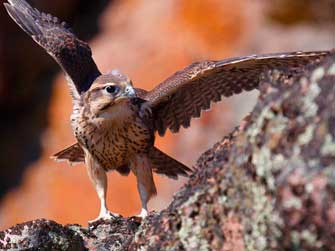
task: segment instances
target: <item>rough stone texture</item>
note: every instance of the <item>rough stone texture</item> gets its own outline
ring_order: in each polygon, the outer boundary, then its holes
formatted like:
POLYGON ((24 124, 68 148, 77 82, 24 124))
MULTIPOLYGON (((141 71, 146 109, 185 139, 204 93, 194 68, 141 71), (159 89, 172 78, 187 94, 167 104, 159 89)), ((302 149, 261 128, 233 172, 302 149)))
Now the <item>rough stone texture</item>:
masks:
POLYGON ((184 187, 175 196, 171 205, 160 213, 153 213, 141 223, 137 218, 120 218, 110 221, 101 221, 84 228, 78 225, 69 225, 63 226, 51 221, 38 220, 17 225, 0 233, 0 249, 11 248, 23 248, 33 250, 99 250, 229 250, 307 250, 335 250, 335 67, 335 52, 319 66, 313 66, 294 74, 289 72, 281 74, 275 71, 263 77, 260 99, 253 111, 234 132, 224 138, 201 156, 197 163, 195 172, 184 187))

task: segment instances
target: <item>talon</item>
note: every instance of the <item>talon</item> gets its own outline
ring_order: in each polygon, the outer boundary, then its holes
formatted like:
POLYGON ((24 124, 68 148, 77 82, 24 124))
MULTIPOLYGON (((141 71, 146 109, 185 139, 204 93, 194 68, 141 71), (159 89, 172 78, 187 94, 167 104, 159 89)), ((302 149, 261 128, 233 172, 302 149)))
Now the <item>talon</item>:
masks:
POLYGON ((141 213, 138 215, 136 216, 143 219, 147 217, 148 215, 148 211, 146 209, 142 208, 141 213))
POLYGON ((116 213, 108 212, 107 220, 108 219, 113 219, 122 217, 120 214, 116 213))
POLYGON ((108 211, 105 212, 99 215, 96 219, 88 221, 89 224, 91 224, 101 220, 110 220, 115 219, 121 217, 121 215, 119 214, 108 211))

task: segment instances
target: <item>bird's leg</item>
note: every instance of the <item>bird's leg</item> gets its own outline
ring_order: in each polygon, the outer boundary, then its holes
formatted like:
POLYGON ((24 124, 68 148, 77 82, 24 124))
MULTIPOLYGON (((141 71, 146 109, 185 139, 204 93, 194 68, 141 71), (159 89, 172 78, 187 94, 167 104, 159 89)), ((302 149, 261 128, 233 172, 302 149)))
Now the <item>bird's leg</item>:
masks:
POLYGON ((136 176, 137 180, 137 186, 141 201, 142 208, 141 212, 138 216, 142 218, 145 218, 148 214, 147 204, 149 200, 152 196, 156 195, 156 189, 153 178, 150 162, 146 156, 138 156, 134 158, 136 159, 131 167, 131 168, 136 176))
POLYGON ((140 214, 138 216, 142 218, 144 218, 148 215, 147 204, 149 199, 148 196, 148 191, 147 193, 146 189, 143 184, 138 181, 140 180, 136 181, 138 182, 137 185, 140 196, 141 202, 141 206, 142 206, 140 214))
POLYGON ((98 218, 105 218, 108 214, 107 206, 106 203, 107 183, 107 177, 106 173, 102 170, 97 169, 92 171, 94 173, 91 178, 92 181, 94 185, 98 196, 100 201, 100 212, 98 218))
POLYGON ((111 218, 119 216, 120 215, 110 212, 107 208, 106 202, 107 184, 107 177, 106 173, 100 165, 94 161, 92 157, 88 156, 89 157, 85 157, 85 160, 88 174, 91 181, 94 186, 100 201, 100 212, 98 217, 90 222, 94 222, 100 219, 111 219, 111 218))

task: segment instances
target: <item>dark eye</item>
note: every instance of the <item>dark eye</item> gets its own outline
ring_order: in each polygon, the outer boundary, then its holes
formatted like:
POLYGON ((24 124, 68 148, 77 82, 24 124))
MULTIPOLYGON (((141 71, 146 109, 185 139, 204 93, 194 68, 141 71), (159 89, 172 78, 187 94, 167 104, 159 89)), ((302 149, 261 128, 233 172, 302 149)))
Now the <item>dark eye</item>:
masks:
POLYGON ((114 94, 118 92, 119 90, 120 89, 116 86, 111 85, 106 87, 105 86, 105 90, 109 93, 114 94))

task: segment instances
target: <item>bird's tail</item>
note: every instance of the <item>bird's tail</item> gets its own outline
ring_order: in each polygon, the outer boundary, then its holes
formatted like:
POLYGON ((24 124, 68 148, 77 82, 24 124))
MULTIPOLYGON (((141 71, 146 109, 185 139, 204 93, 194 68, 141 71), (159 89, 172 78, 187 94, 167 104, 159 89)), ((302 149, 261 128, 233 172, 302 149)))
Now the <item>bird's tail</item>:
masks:
POLYGON ((161 174, 173 179, 177 179, 179 175, 180 176, 189 176, 189 175, 192 171, 193 170, 183 164, 164 153, 155 147, 152 147, 149 151, 148 156, 151 162, 153 172, 158 173, 156 174, 161 174))
POLYGON ((78 143, 76 143, 57 153, 50 157, 53 159, 57 161, 68 161, 71 165, 74 164, 82 162, 84 162, 85 157, 84 152, 78 143))

